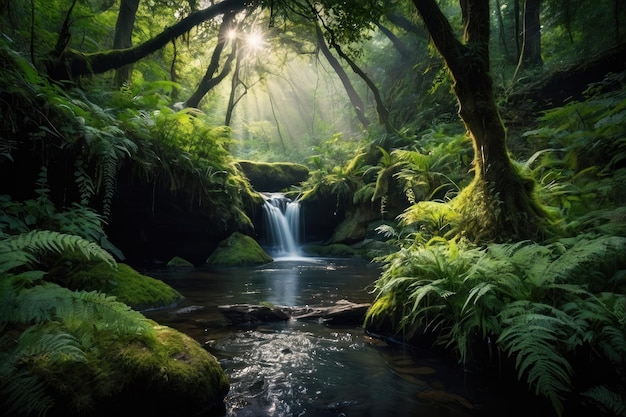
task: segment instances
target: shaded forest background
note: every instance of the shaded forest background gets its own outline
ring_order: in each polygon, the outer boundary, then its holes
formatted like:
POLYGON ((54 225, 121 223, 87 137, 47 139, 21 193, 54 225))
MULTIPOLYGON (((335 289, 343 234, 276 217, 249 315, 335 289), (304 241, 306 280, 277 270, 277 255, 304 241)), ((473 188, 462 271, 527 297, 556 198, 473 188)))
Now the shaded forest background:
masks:
MULTIPOLYGON (((237 231, 259 238, 257 222, 263 200, 258 191, 283 191, 301 200, 307 212, 307 239, 355 254, 354 244, 370 244, 367 254, 385 265, 366 324, 370 331, 399 334, 414 343, 435 342, 456 354, 461 362, 490 369, 481 356, 494 346, 511 360, 511 372, 549 400, 557 414, 572 413, 580 403, 609 415, 625 415, 624 366, 626 348, 625 259, 626 110, 625 71, 626 8, 617 0, 571 2, 560 0, 310 2, 305 1, 205 2, 61 0, 0 1, 3 34, 0 40, 0 210, 0 269, 5 313, 0 327, 12 357, 0 371, 3 376, 17 376, 30 354, 25 345, 6 341, 33 317, 10 309, 31 289, 53 279, 75 291, 85 284, 64 281, 58 254, 71 258, 96 258, 109 264, 163 262, 179 254, 200 265, 222 239, 237 231), (467 98, 486 83, 493 103, 477 100, 476 109, 491 107, 502 128, 501 154, 489 165, 466 108, 467 98), (257 190, 244 169, 248 162, 292 162, 309 173, 304 181, 257 190), (524 198, 506 200, 511 187, 489 179, 489 169, 504 160, 524 198), (438 38, 435 24, 450 27, 453 38, 438 38), (531 210, 541 221, 528 220, 531 210), (479 74, 466 81, 461 74, 479 74)), ((3 399, 20 390, 2 381, 3 399)))

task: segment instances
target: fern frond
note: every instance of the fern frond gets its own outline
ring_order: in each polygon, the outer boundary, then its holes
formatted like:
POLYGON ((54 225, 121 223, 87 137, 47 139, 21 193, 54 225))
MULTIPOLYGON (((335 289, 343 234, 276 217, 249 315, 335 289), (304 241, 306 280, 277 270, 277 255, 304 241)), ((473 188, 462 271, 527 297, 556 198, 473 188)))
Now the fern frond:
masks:
POLYGON ((0 241, 0 274, 6 273, 6 272, 32 264, 36 262, 36 257, 30 253, 24 250, 4 251, 2 249, 2 241, 0 241))
POLYGON ((46 394, 46 386, 44 380, 23 370, 4 375, 0 375, 0 401, 7 406, 2 412, 2 415, 7 417, 18 415, 44 415, 54 404, 54 400, 46 394))
POLYGON ((626 251, 626 238, 614 236, 605 236, 596 237, 584 236, 567 239, 561 239, 561 242, 566 245, 567 249, 555 259, 544 272, 546 276, 550 277, 554 282, 584 282, 587 277, 593 272, 600 268, 608 267, 610 270, 611 264, 616 265, 624 261, 624 254, 626 251))
POLYGON ((605 386, 596 386, 581 394, 592 399, 604 407, 612 411, 617 416, 626 417, 626 398, 618 393, 612 391, 605 386))
POLYGON ((31 253, 38 254, 44 252, 52 252, 61 254, 67 251, 71 251, 75 253, 82 254, 87 260, 101 260, 109 264, 112 268, 116 268, 116 263, 112 256, 98 245, 78 236, 65 234, 53 231, 43 230, 35 230, 30 232, 10 237, 0 242, 0 265, 4 265, 1 261, 14 251, 27 251, 31 253))
POLYGON ((85 354, 81 348, 77 339, 72 335, 57 329, 58 326, 46 324, 39 324, 30 327, 21 334, 18 340, 18 346, 12 354, 19 357, 45 355, 47 360, 52 363, 68 361, 81 362, 85 362, 86 358, 85 354))
POLYGON ((562 400, 562 394, 570 390, 573 371, 572 367, 562 354, 558 345, 560 340, 568 334, 572 325, 566 314, 548 305, 523 301, 511 303, 502 313, 503 329, 497 342, 509 356, 515 355, 519 379, 526 375, 527 382, 535 388, 535 392, 549 398, 556 412, 560 415, 563 409, 562 400))
POLYGON ((116 301, 115 298, 102 293, 94 292, 75 292, 51 283, 47 283, 20 291, 17 301, 20 308, 13 312, 11 319, 16 322, 32 322, 39 323, 52 320, 59 320, 70 326, 86 326, 115 331, 119 335, 151 332, 152 327, 145 317, 140 313, 130 309, 126 304, 116 301))

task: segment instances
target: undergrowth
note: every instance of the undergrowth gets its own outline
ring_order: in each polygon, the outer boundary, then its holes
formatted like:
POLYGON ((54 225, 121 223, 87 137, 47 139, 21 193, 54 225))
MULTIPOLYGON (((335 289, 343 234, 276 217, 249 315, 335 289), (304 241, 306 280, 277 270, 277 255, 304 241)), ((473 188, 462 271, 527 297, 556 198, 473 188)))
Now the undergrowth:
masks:
POLYGON ((549 399, 557 415, 561 415, 568 401, 590 399, 604 412, 624 417, 626 410, 626 356, 626 255, 626 214, 622 189, 626 178, 626 93, 622 74, 605 81, 623 86, 609 93, 600 93, 604 89, 591 86, 586 100, 546 112, 537 123, 541 126, 524 134, 530 146, 539 150, 526 160, 517 162, 520 170, 537 183, 537 198, 558 222, 560 232, 543 243, 526 241, 476 246, 459 237, 459 214, 449 199, 426 198, 414 202, 398 218, 397 226, 383 225, 377 230, 397 245, 400 251, 383 258, 384 272, 374 286, 377 298, 367 314, 366 327, 375 332, 390 324, 393 330, 408 339, 435 335, 435 343, 455 352, 463 364, 476 364, 478 351, 492 349, 510 357, 519 379, 525 381, 536 393, 549 399), (577 374, 602 363, 612 372, 603 379, 582 380, 577 374))

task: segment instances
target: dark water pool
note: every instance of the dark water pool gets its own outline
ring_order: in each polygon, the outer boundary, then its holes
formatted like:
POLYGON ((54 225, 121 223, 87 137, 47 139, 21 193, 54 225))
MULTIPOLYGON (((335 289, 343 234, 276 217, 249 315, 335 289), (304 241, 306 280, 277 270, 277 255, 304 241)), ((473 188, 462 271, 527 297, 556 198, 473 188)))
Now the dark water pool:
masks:
POLYGON ((357 302, 371 302, 373 297, 369 290, 381 271, 377 266, 358 259, 297 259, 279 260, 261 267, 238 268, 146 271, 151 275, 169 283, 186 297, 184 303, 172 309, 147 314, 159 322, 178 329, 195 338, 217 357, 230 379, 231 389, 226 399, 224 416, 404 416, 437 417, 504 415, 486 407, 484 394, 456 364, 428 352, 370 337, 359 326, 331 327, 317 321, 290 321, 243 327, 231 326, 218 309, 219 305, 241 303, 285 305, 289 306, 330 305, 341 299, 357 302))

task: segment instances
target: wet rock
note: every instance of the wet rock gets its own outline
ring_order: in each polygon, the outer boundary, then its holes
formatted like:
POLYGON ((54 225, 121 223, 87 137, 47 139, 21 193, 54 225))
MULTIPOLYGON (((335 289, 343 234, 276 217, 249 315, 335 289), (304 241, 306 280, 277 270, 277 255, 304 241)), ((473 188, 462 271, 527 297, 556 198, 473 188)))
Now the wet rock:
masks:
POLYGON ((177 267, 181 268, 182 267, 186 267, 184 268, 191 267, 191 269, 194 265, 189 261, 183 258, 176 256, 175 256, 167 262, 166 266, 169 267, 177 267))
POLYGON ((218 307, 222 314, 231 321, 234 325, 249 324, 276 321, 287 321, 292 317, 280 308, 271 306, 246 304, 236 304, 234 305, 224 305, 218 307))
POLYGON ((258 265, 268 263, 273 260, 252 237, 236 232, 220 243, 215 251, 211 254, 206 263, 211 265, 220 266, 251 265, 258 265))
POLYGON ((225 316, 235 325, 246 324, 250 324, 275 321, 286 321, 291 319, 298 320, 316 320, 335 325, 360 325, 363 321, 370 304, 366 303, 359 304, 344 300, 338 300, 335 305, 329 306, 304 306, 300 307, 280 306, 273 306, 244 304, 224 305, 218 307, 221 312, 225 316))
POLYGON ((345 300, 338 300, 334 306, 329 306, 309 307, 299 310, 295 309, 292 313, 292 317, 297 320, 312 319, 317 320, 321 320, 327 323, 335 325, 360 325, 363 321, 366 313, 370 305, 369 303, 356 304, 345 300))
POLYGON ((282 190, 292 185, 297 185, 308 178, 309 174, 309 169, 305 165, 286 162, 280 162, 268 163, 240 160, 238 163, 245 175, 253 186, 255 190, 273 192, 282 190))
POLYGON ((186 307, 180 308, 170 312, 169 315, 175 316, 192 313, 201 310, 205 309, 205 306, 201 306, 194 305, 186 307))

